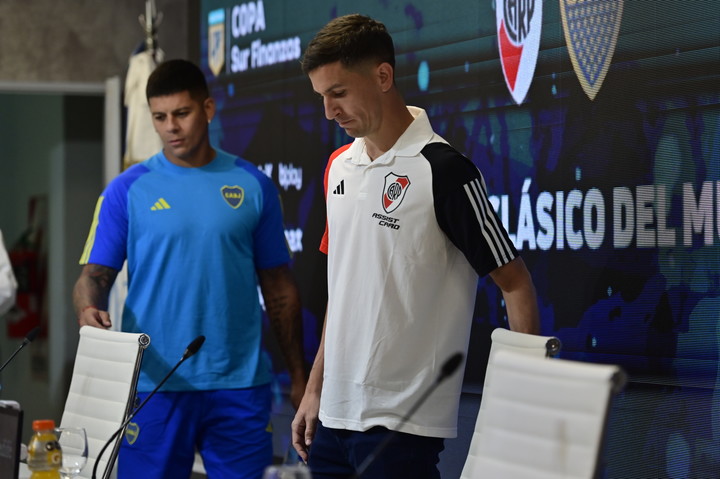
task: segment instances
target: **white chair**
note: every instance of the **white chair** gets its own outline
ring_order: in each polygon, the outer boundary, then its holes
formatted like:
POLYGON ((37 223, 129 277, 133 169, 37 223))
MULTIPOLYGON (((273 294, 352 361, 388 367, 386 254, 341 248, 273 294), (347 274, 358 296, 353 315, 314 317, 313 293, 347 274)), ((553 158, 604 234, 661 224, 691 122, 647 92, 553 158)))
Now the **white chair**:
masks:
POLYGON ((480 409, 477 418, 474 432, 471 440, 470 453, 466 461, 460 479, 470 479, 473 461, 472 451, 475 444, 479 439, 481 418, 484 413, 486 392, 491 389, 491 380, 488 376, 494 362, 495 357, 499 351, 512 351, 540 359, 553 357, 558 354, 561 347, 561 341, 556 337, 535 335, 517 332, 502 328, 495 328, 491 335, 491 344, 483 387, 483 391, 480 409))
MULTIPOLYGON (((130 414, 135 405, 136 386, 144 350, 150 344, 150 336, 140 333, 128 333, 85 326, 80 329, 80 335, 69 392, 60 424, 61 427, 82 427, 86 429, 88 440, 88 462, 79 477, 91 478, 94 465, 98 454, 104 445, 130 414)), ((112 465, 116 459, 123 434, 119 434, 112 448, 108 449, 100 460, 97 477, 107 478, 115 476, 114 471, 104 472, 108 463, 112 465)))
POLYGON ((192 468, 192 473, 196 475, 203 476, 207 475, 202 458, 199 452, 195 452, 193 467, 192 468))
POLYGON ((600 477, 601 461, 609 408, 612 397, 624 387, 626 377, 620 366, 595 364, 560 359, 542 360, 512 351, 498 351, 487 374, 493 386, 483 393, 483 405, 462 477, 470 479, 494 477, 506 479, 575 479, 600 477))
POLYGON ((516 332, 502 328, 495 328, 491 335, 491 345, 488 364, 492 362, 495 354, 501 350, 509 350, 534 356, 539 358, 555 356, 560 351, 561 343, 557 337, 551 336, 542 336, 516 332))

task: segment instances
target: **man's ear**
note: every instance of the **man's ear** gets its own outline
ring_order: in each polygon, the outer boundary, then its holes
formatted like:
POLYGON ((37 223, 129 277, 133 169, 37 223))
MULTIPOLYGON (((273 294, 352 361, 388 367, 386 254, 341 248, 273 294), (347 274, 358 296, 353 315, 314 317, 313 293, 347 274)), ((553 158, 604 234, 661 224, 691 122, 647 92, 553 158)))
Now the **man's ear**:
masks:
POLYGON ((210 123, 214 116, 216 111, 216 105, 214 99, 211 97, 209 97, 204 100, 203 105, 204 110, 207 117, 208 123, 210 123))
POLYGON ((387 62, 383 62, 377 66, 376 74, 380 85, 383 92, 387 92, 394 84, 394 70, 392 66, 387 62))

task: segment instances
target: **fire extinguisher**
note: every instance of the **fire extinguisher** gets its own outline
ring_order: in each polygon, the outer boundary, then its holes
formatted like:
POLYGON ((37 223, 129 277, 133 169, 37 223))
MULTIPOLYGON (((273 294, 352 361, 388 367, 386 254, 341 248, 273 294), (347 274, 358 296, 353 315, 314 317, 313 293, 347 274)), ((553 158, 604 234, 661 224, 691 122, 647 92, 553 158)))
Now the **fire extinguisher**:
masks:
MULTIPOLYGON (((46 322, 43 318, 45 309, 44 304, 47 279, 47 260, 44 247, 45 197, 35 197, 30 200, 29 226, 8 252, 17 282, 16 307, 7 315, 7 332, 9 337, 20 338, 24 337, 33 329, 38 326, 44 326, 46 322)), ((47 334, 42 328, 40 335, 47 334)))

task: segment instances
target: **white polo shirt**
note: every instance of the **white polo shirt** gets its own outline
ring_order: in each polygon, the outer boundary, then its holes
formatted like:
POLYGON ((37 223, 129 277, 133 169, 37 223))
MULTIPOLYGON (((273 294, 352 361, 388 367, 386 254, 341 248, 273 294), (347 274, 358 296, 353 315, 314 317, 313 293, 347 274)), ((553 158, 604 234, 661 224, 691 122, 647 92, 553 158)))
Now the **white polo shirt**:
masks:
MULTIPOLYGON (((319 417, 325 427, 362 431, 378 425, 394 429, 422 393, 435 381, 444 362, 457 351, 467 353, 478 275, 484 275, 518 255, 488 200, 483 177, 474 165, 433 132, 424 110, 408 107, 415 119, 391 149, 372 162, 366 153, 362 137, 333 153, 326 171, 327 227, 320 249, 328 254, 328 317, 326 326, 324 378, 319 417)), ((402 432, 435 437, 455 437, 459 397, 463 374, 461 370, 441 385, 403 428, 402 432)))

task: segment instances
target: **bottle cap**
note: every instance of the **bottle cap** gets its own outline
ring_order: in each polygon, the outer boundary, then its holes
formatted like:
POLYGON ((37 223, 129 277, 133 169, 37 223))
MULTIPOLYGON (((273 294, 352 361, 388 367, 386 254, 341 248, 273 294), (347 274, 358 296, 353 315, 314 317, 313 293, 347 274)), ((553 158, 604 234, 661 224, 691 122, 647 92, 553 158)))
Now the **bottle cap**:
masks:
POLYGON ((34 420, 32 424, 33 431, 50 430, 55 428, 55 424, 54 420, 50 419, 51 420, 34 420))

